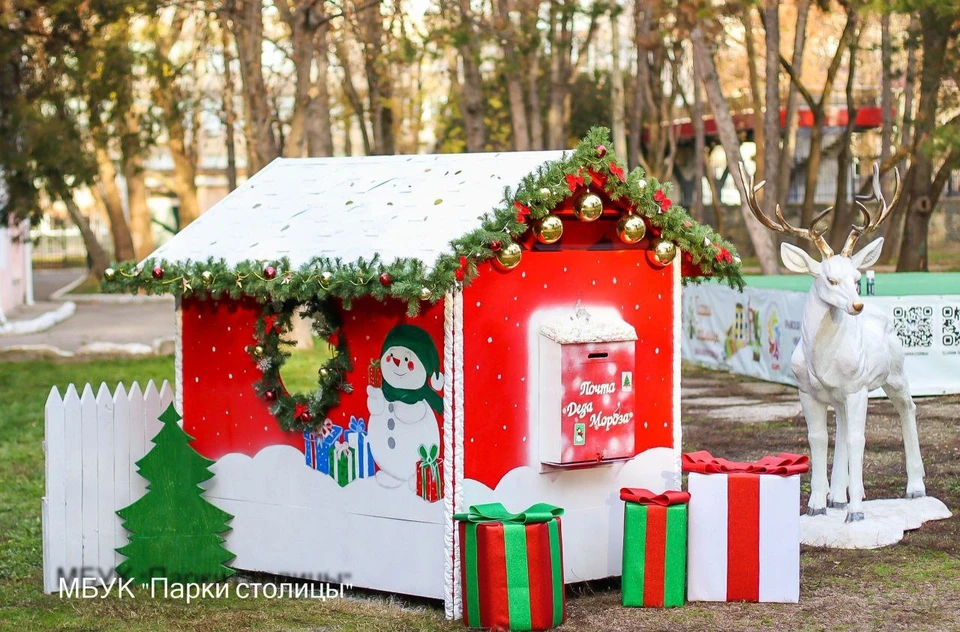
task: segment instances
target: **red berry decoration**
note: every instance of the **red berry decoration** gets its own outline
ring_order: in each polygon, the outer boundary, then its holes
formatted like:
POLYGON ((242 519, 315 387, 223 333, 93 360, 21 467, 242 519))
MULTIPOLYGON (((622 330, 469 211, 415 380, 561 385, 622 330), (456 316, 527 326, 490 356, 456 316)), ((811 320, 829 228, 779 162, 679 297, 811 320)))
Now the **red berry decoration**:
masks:
POLYGON ((276 277, 277 271, 275 267, 271 266, 267 266, 264 270, 264 275, 266 279, 271 280, 276 277))
POLYGON ((501 250, 502 246, 502 241, 500 240, 493 240, 489 245, 490 249, 494 252, 498 252, 501 250))
POLYGON ((158 266, 157 266, 153 268, 152 273, 153 278, 158 280, 163 278, 164 272, 162 268, 158 266))
POLYGON ((304 424, 308 424, 312 419, 312 416, 310 412, 304 412, 299 418, 304 424))
POLYGON ((380 275, 379 279, 382 286, 389 287, 392 283, 392 279, 388 273, 385 272, 380 275))
POLYGON ((596 146, 597 155, 601 158, 605 156, 607 152, 607 148, 603 145, 600 145, 596 146))
POLYGON ((272 390, 269 390, 264 392, 264 399, 269 402, 273 402, 275 401, 277 397, 276 392, 272 390))

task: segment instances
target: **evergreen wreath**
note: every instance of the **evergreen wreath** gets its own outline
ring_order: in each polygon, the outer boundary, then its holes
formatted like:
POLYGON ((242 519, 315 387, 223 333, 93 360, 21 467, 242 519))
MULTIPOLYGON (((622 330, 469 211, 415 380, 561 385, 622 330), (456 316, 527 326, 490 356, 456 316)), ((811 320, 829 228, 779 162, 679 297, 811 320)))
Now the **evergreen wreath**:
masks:
POLYGON ((224 260, 189 261, 174 263, 153 259, 115 264, 104 273, 103 291, 192 296, 212 298, 249 296, 262 303, 286 299, 300 304, 314 298, 338 297, 346 310, 354 299, 370 296, 382 302, 390 297, 407 303, 410 316, 416 315, 425 301, 438 302, 447 292, 467 286, 477 275, 477 265, 495 256, 499 248, 520 239, 534 221, 544 218, 558 205, 593 188, 645 219, 653 235, 676 245, 684 261, 698 267, 704 276, 683 279, 698 282, 709 276, 742 290, 741 266, 735 248, 708 226, 700 224, 668 198, 669 186, 646 176, 640 167, 628 173, 609 147, 609 130, 595 126, 572 152, 565 153, 561 159, 545 163, 521 180, 515 191, 506 187, 502 204, 483 216, 482 225, 451 242, 451 251, 440 255, 430 268, 418 259, 401 258, 388 262, 377 257, 346 262, 339 258, 316 257, 294 270, 286 258, 269 261, 242 261, 231 267, 224 260))
POLYGON ((339 404, 341 391, 351 393, 353 388, 345 379, 353 367, 349 354, 346 338, 340 330, 342 323, 338 310, 332 299, 312 299, 302 303, 294 298, 282 301, 266 303, 255 326, 255 343, 247 348, 263 375, 254 385, 256 393, 270 404, 270 410, 283 430, 299 431, 320 426, 331 409, 339 404), (280 370, 291 354, 286 349, 296 342, 285 337, 290 331, 293 316, 299 312, 300 317, 312 319, 312 330, 318 337, 329 342, 336 352, 318 371, 318 388, 312 393, 291 393, 284 387, 280 370))

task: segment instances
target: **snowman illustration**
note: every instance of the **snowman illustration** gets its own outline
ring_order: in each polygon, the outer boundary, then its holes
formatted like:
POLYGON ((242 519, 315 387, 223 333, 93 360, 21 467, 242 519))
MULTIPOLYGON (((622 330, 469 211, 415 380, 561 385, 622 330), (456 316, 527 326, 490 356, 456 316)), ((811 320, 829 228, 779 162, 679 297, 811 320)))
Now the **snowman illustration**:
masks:
POLYGON ((416 490, 416 464, 420 457, 419 446, 439 445, 439 429, 436 414, 442 414, 443 402, 438 392, 443 388, 443 376, 439 371, 439 356, 436 346, 426 331, 413 325, 401 324, 390 330, 383 343, 380 358, 382 377, 382 388, 367 386, 367 405, 369 413, 368 440, 374 460, 379 467, 375 478, 383 487, 398 487, 405 482, 416 490))

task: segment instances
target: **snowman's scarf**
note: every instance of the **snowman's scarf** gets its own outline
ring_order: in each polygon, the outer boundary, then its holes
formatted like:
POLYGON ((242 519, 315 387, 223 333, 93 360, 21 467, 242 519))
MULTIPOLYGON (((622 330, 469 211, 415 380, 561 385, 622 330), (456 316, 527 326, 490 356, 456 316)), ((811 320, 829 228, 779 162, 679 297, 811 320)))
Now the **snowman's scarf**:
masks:
POLYGON ((385 399, 389 402, 398 401, 408 404, 414 404, 425 400, 436 413, 443 414, 443 401, 440 395, 430 387, 430 377, 439 371, 439 357, 437 349, 433 341, 427 333, 419 327, 407 324, 402 324, 393 328, 386 336, 380 354, 382 358, 388 348, 395 346, 405 347, 415 353, 424 366, 426 373, 425 383, 417 389, 401 389, 388 384, 385 379, 382 384, 382 391, 385 399))

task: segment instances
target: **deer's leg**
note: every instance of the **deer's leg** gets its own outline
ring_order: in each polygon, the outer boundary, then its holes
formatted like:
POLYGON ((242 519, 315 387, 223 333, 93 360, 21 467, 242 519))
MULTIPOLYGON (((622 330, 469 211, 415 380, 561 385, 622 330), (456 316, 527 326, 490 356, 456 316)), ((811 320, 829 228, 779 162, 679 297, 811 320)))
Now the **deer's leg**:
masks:
POLYGON ((903 436, 907 475, 906 498, 912 498, 925 497, 924 470, 920 451, 916 419, 916 409, 905 380, 901 380, 901 385, 888 384, 882 387, 900 416, 903 436))
POLYGON ((847 490, 849 478, 849 473, 846 434, 845 406, 841 406, 836 409, 836 424, 835 443, 830 485, 830 492, 827 504, 828 508, 847 508, 847 490))
POLYGON ((808 507, 807 514, 811 516, 825 514, 828 488, 827 475, 827 454, 828 444, 827 419, 827 406, 808 394, 800 391, 800 400, 808 431, 808 440, 810 445, 812 466, 811 485, 811 491, 808 507))
POLYGON ((862 476, 863 457, 865 444, 865 430, 867 407, 867 391, 865 388, 859 392, 847 396, 845 403, 845 414, 849 471, 849 503, 847 509, 846 522, 860 521, 864 518, 862 506, 864 491, 862 476))

